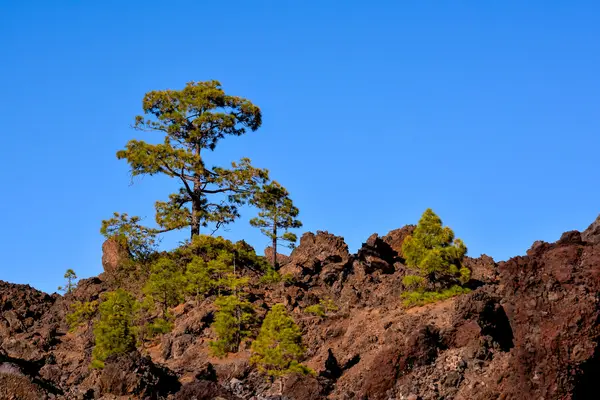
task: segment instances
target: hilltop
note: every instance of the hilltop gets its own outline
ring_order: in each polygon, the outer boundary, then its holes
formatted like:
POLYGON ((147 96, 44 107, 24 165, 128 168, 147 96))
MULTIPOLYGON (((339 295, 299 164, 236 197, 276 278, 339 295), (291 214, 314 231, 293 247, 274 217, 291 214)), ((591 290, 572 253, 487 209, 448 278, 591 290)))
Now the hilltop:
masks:
MULTIPOLYGON (((273 283, 260 282, 261 271, 249 269, 239 272, 250 279, 248 299, 261 319, 274 304, 282 303, 300 328, 306 351, 302 361, 315 374, 288 374, 280 381, 268 381, 250 361, 250 342, 242 341, 239 350, 219 359, 211 354, 208 342, 214 339, 215 298, 188 299, 171 308, 173 328, 143 343, 131 352, 108 357, 102 370, 90 368, 94 343, 93 323, 81 325, 71 332, 66 318, 75 302, 88 302, 101 299, 103 294, 123 285, 115 271, 126 256, 118 242, 109 239, 103 246, 105 272, 98 277, 82 280, 66 296, 45 294, 28 286, 0 282, 0 399, 121 399, 132 398, 213 399, 438 399, 594 399, 594 378, 600 370, 599 321, 600 265, 600 216, 586 231, 568 231, 555 243, 535 242, 525 255, 498 263, 486 256, 462 260, 471 271, 470 293, 426 305, 408 308, 402 304, 402 279, 408 272, 400 251, 405 237, 413 231, 414 225, 398 229, 382 237, 373 234, 355 254, 350 254, 343 238, 324 232, 303 234, 299 245, 288 258, 280 258, 280 275, 286 278, 273 283), (306 313, 307 307, 324 304, 322 313, 306 313)), ((135 282, 127 282, 136 294, 135 282)))

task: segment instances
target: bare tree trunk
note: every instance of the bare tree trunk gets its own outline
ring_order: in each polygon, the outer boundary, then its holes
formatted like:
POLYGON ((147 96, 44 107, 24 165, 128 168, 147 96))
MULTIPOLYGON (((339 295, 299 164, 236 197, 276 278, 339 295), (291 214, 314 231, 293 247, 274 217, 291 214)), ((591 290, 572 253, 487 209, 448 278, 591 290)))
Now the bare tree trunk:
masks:
POLYGON ((273 229, 272 245, 273 251, 273 258, 272 260, 273 268, 278 269, 277 258, 277 227, 275 222, 273 229))
POLYGON ((191 235, 190 239, 200 234, 200 222, 199 213, 201 208, 200 195, 198 192, 199 190, 199 183, 195 183, 194 194, 192 201, 191 229, 191 235))

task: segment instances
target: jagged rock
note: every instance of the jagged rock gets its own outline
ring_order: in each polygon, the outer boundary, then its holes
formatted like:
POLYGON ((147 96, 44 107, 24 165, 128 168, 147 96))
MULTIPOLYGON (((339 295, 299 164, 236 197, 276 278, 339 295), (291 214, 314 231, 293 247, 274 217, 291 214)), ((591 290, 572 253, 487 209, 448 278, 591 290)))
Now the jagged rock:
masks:
POLYGON ((583 232, 581 234, 582 239, 587 242, 596 244, 600 243, 600 214, 595 221, 583 232))
MULTIPOLYGON (((282 381, 285 398, 309 398, 432 399, 587 399, 596 397, 596 378, 600 369, 600 299, 600 223, 597 219, 585 232, 568 231, 555 243, 536 242, 524 256, 497 263, 487 256, 465 259, 463 264, 472 269, 473 290, 470 294, 407 310, 402 306, 402 278, 406 270, 398 250, 412 226, 396 230, 382 238, 372 235, 356 255, 351 255, 342 238, 323 232, 305 235, 283 271, 297 269, 296 279, 269 286, 252 285, 248 294, 259 320, 274 303, 284 303, 302 330, 304 343, 308 350, 304 363, 321 375, 316 377, 291 377, 282 381), (322 299, 331 301, 340 308, 323 318, 312 317, 303 312, 307 305, 316 304, 322 299)), ((251 365, 248 343, 242 343, 240 351, 221 360, 209 357, 208 342, 213 339, 214 297, 185 303, 173 309, 173 331, 145 344, 146 358, 136 353, 109 359, 105 370, 89 370, 94 335, 89 325, 69 333, 65 318, 73 301, 90 301, 111 288, 103 279, 82 280, 76 290, 68 296, 46 295, 30 287, 0 282, 0 398, 28 398, 103 399, 152 397, 157 388, 164 398, 280 399, 278 382, 270 382, 251 365), (185 385, 179 389, 179 382, 170 371, 174 371, 185 385)))
POLYGON ((114 273, 125 261, 129 260, 130 257, 128 249, 122 245, 119 241, 114 238, 110 238, 105 240, 102 246, 102 265, 105 272, 110 275, 114 273))
POLYGON ((499 282, 499 272, 497 264, 492 258, 484 254, 477 258, 466 257, 462 260, 463 266, 471 270, 471 281, 477 286, 484 284, 494 284, 499 282))
POLYGON ((168 394, 177 392, 181 385, 176 377, 172 372, 165 368, 155 365, 150 358, 141 356, 137 351, 128 354, 116 355, 110 356, 105 362, 105 366, 102 371, 99 380, 99 392, 102 394, 111 394, 123 396, 128 395, 134 395, 140 398, 150 398, 154 399, 168 394))
MULTIPOLYGON (((290 257, 286 255, 278 253, 277 256, 277 263, 278 263, 280 267, 285 265, 290 262, 289 261, 290 257)), ((269 246, 269 247, 265 248, 264 253, 264 255, 267 260, 270 264, 272 264, 273 256, 273 248, 269 246)))
POLYGON ((0 372, 0 399, 7 400, 39 400, 46 397, 43 391, 29 379, 25 376, 16 374, 9 374, 0 372))
POLYGON ((394 264, 396 260, 397 254, 386 241, 380 238, 379 238, 377 234, 372 234, 362 246, 357 253, 357 260, 361 261, 366 274, 370 274, 378 270, 384 272, 382 273, 390 274, 394 272, 394 264))
POLYGON ((311 232, 306 233, 301 237, 299 246, 295 248, 291 254, 287 264, 281 268, 280 273, 284 275, 290 274, 301 281, 306 277, 318 276, 323 270, 323 275, 324 281, 331 282, 332 278, 336 278, 352 259, 347 246, 342 237, 336 236, 327 232, 318 231, 316 235, 311 232))
POLYGON ((293 374, 285 379, 282 392, 284 397, 293 400, 315 400, 324 399, 322 392, 322 388, 318 380, 313 376, 309 375, 293 374))
POLYGON ((400 257, 402 257, 402 246, 407 236, 412 234, 416 226, 414 225, 406 225, 404 227, 390 231, 389 233, 382 238, 397 254, 400 257))
POLYGON ((174 397, 175 400, 237 400, 239 398, 228 391, 217 383, 211 381, 199 380, 201 381, 196 381, 185 384, 181 389, 174 397))

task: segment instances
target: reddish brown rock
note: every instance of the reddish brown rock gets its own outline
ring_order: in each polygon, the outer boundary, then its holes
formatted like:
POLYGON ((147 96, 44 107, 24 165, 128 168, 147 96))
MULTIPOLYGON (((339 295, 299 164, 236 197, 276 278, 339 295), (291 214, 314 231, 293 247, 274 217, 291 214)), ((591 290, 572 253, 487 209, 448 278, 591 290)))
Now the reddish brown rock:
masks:
POLYGON ((102 264, 104 271, 108 274, 112 274, 122 265, 124 261, 128 260, 130 256, 127 248, 122 245, 119 241, 113 238, 109 238, 103 243, 102 248, 102 264))
POLYGON ((392 249, 398 254, 398 256, 402 257, 402 246, 406 237, 412 234, 416 226, 414 225, 406 225, 404 227, 390 231, 389 233, 382 238, 385 242, 389 244, 392 249))
MULTIPOLYGON (((286 255, 278 253, 277 256, 277 263, 278 263, 280 267, 287 264, 289 261, 290 257, 286 255)), ((264 255, 267 260, 270 264, 272 264, 273 256, 273 248, 271 247, 267 247, 264 251, 264 255)))
POLYGON ((581 234, 582 239, 587 242, 596 244, 600 243, 600 214, 595 221, 583 232, 581 234))
POLYGON ((127 354, 110 356, 106 361, 99 380, 99 392, 102 394, 111 394, 123 396, 128 395, 134 395, 140 398, 158 398, 167 394, 177 392, 181 386, 175 375, 167 369, 156 366, 148 357, 142 357, 137 351, 127 354))
POLYGON ((490 257, 484 254, 477 258, 465 257, 462 262, 465 267, 471 270, 471 280, 478 286, 484 284, 494 284, 499 282, 499 271, 496 262, 490 257))

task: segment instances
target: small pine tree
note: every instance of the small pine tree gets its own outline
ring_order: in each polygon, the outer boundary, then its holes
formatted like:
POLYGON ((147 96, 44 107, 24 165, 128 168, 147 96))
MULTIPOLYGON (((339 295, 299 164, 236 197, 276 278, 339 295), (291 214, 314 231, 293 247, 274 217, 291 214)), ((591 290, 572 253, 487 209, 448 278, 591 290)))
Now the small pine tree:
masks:
POLYGON ((67 270, 64 275, 64 277, 67 281, 66 285, 64 286, 60 286, 59 285, 58 290, 63 292, 65 294, 69 294, 75 289, 76 285, 75 281, 78 278, 76 274, 73 269, 67 269, 67 270))
POLYGON ((252 344, 252 353, 251 362, 257 365, 260 371, 274 377, 279 377, 291 373, 300 373, 305 374, 313 372, 299 362, 305 353, 305 349, 302 343, 302 335, 299 328, 288 314, 283 304, 276 304, 270 310, 263 321, 258 337, 252 344))
POLYGON ((298 208, 294 206, 287 190, 275 181, 269 184, 264 186, 262 190, 256 192, 251 201, 252 204, 259 208, 259 216, 249 221, 252 226, 261 228, 261 232, 272 240, 273 256, 272 265, 277 269, 277 246, 279 241, 287 242, 289 247, 293 247, 297 239, 296 235, 288 231, 289 229, 302 227, 302 223, 296 219, 299 213, 298 208))
POLYGON ((150 275, 144 289, 145 294, 150 296, 161 305, 163 317, 166 316, 168 308, 179 304, 183 299, 183 295, 185 287, 185 282, 183 274, 181 270, 174 261, 166 257, 162 257, 152 265, 150 275))
POLYGON ((461 261, 468 250, 461 239, 455 239, 452 229, 442 226, 442 220, 430 209, 426 209, 413 233, 404 240, 402 250, 408 266, 416 270, 418 275, 409 275, 404 278, 405 285, 417 288, 423 288, 429 284, 436 289, 442 289, 457 284, 465 284, 470 278, 470 270, 462 265, 461 261))
POLYGON ((99 319, 94 325, 95 346, 92 353, 92 367, 97 368, 103 368, 105 359, 110 355, 125 353, 136 349, 136 329, 134 323, 135 315, 139 306, 133 295, 121 289, 112 292, 106 293, 102 302, 99 306, 99 319))
POLYGON ((208 263, 204 261, 201 257, 195 256, 187 266, 185 274, 186 288, 187 293, 194 296, 199 301, 200 296, 208 294, 215 286, 215 280, 213 279, 211 271, 208 266, 208 263))
POLYGON ((223 357, 228 353, 237 352, 243 339, 249 336, 251 332, 251 326, 254 319, 254 310, 251 303, 243 299, 237 294, 226 296, 221 296, 216 299, 215 303, 218 308, 212 328, 216 334, 218 339, 209 343, 212 354, 218 357, 223 357))
POLYGON ((77 301, 71 305, 72 312, 65 317, 69 326, 69 331, 73 332, 79 327, 84 325, 91 326, 92 319, 96 313, 98 308, 98 301, 85 302, 77 301))

